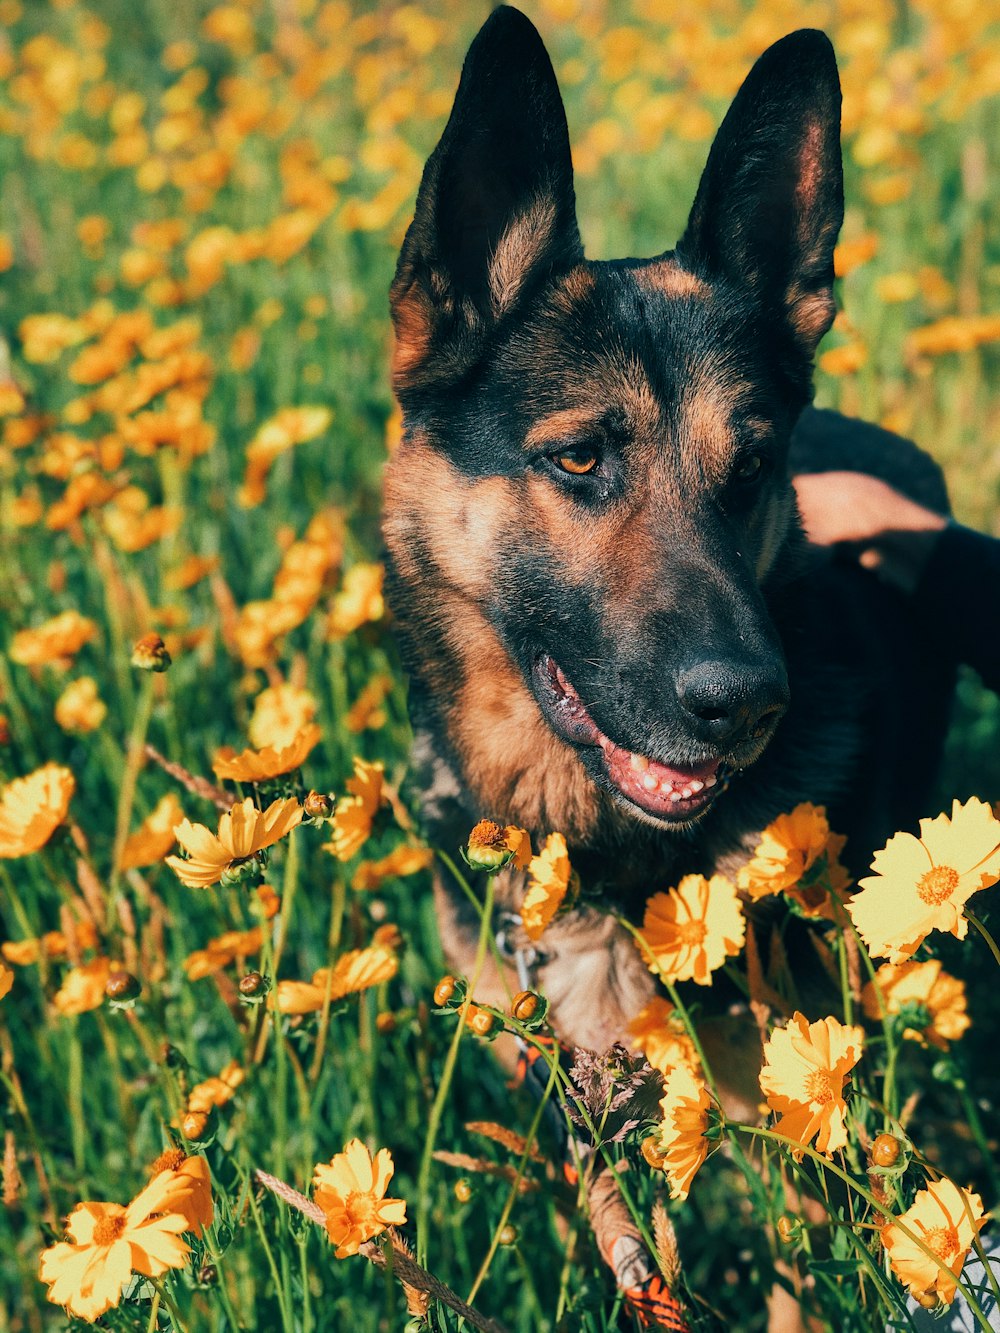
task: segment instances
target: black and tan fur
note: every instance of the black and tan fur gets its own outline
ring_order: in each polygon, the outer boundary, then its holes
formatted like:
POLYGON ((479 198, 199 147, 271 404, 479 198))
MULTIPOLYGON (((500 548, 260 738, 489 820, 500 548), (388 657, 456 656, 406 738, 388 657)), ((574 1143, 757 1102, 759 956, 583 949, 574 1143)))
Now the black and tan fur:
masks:
MULTIPOLYGON (((935 763, 950 675, 907 606, 866 575, 807 546, 797 518, 790 473, 856 466, 885 478, 938 509, 947 505, 938 469, 912 446, 880 430, 810 408, 813 352, 833 319, 833 248, 843 215, 837 70, 828 40, 815 30, 795 33, 770 48, 754 66, 716 137, 685 232, 675 250, 649 260, 585 261, 577 230, 567 125, 551 65, 535 29, 516 9, 498 9, 471 46, 450 120, 426 170, 393 285, 394 386, 404 413, 404 440, 388 466, 384 500, 390 595, 410 676, 416 771, 434 841, 455 847, 482 815, 528 827, 536 844, 559 829, 593 901, 547 931, 538 980, 552 1002, 555 1025, 568 1041, 603 1048, 648 998, 653 984, 630 941, 600 907, 639 914, 647 896, 688 872, 734 868, 765 823, 803 799, 825 804, 859 863, 914 811, 935 763), (619 800, 601 777, 599 752, 556 731, 538 692, 538 655, 555 656, 604 733, 622 747, 677 766, 723 754, 735 775, 701 818, 667 824, 619 800), (601 467, 581 477, 559 471, 557 453, 596 449, 601 467)), ((445 944, 458 967, 469 968, 467 913, 439 886, 445 944)))

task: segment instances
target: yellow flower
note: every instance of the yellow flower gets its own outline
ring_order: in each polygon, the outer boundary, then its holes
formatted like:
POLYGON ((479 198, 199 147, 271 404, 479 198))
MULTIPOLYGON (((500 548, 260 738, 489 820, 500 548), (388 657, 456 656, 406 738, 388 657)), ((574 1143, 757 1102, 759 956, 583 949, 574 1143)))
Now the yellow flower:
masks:
POLYGON ((264 811, 259 811, 249 796, 220 817, 217 837, 204 825, 193 825, 186 817, 174 830, 176 840, 189 855, 188 860, 169 855, 166 860, 184 884, 194 887, 207 887, 219 881, 226 872, 244 865, 258 852, 276 843, 301 822, 302 810, 295 798, 277 799, 264 811))
POLYGON ((943 971, 939 959, 922 962, 887 963, 880 967, 873 981, 869 981, 862 992, 862 1002, 867 1016, 877 1020, 883 1014, 879 1004, 879 992, 888 1015, 899 1014, 905 1007, 914 1024, 904 1029, 904 1037, 946 1049, 949 1042, 958 1040, 970 1026, 964 982, 943 971))
POLYGON ((36 627, 20 631, 14 635, 9 651, 10 658, 21 665, 32 666, 51 664, 66 667, 82 647, 97 636, 97 626, 92 620, 72 610, 63 613, 36 627))
POLYGON ((150 1184, 154 1183, 161 1174, 167 1177, 167 1188, 160 1211, 164 1213, 178 1213, 185 1219, 186 1229, 200 1236, 204 1227, 211 1226, 214 1215, 210 1173, 206 1159, 201 1155, 187 1156, 180 1148, 170 1148, 160 1155, 150 1166, 150 1184))
POLYGON ((667 1076, 677 1065, 684 1063, 697 1072, 700 1064, 696 1049, 679 1016, 666 999, 656 996, 628 1023, 632 1048, 643 1052, 649 1064, 667 1076))
POLYGON ((301 1015, 317 1012, 325 1006, 328 985, 331 1003, 337 1001, 349 994, 358 993, 392 978, 398 970, 398 956, 395 949, 384 943, 374 941, 368 948, 350 951, 339 958, 332 969, 324 968, 314 973, 311 983, 291 981, 278 981, 271 1004, 282 1013, 301 1015))
POLYGON ((13 969, 9 968, 4 964, 0 962, 0 999, 4 998, 10 991, 13 985, 14 977, 14 973, 13 969))
POLYGON ((920 821, 920 837, 898 832, 875 857, 872 866, 877 875, 860 880, 860 890, 847 906, 855 924, 871 953, 899 963, 910 957, 932 930, 940 929, 964 940, 969 924, 961 909, 972 894, 997 882, 1000 877, 1000 826, 989 805, 973 797, 963 805, 955 800, 951 814, 920 821))
POLYGON ((965 316, 949 316, 911 331, 904 342, 904 352, 910 357, 939 355, 950 352, 958 352, 971 350, 985 343, 1000 340, 1000 315, 969 315, 965 316))
POLYGON ((219 778, 243 782, 262 782, 299 768, 321 737, 320 727, 310 723, 287 745, 279 750, 269 746, 257 751, 248 748, 238 754, 230 747, 223 747, 216 752, 212 765, 214 771, 219 778))
POLYGON ((824 807, 805 802, 800 804, 789 814, 781 815, 765 828, 751 860, 738 871, 737 886, 754 900, 782 892, 791 897, 806 915, 833 917, 832 898, 842 898, 851 880, 838 858, 846 839, 830 831, 824 807))
POLYGON ((188 1091, 187 1112, 205 1113, 230 1101, 234 1097, 236 1088, 244 1081, 245 1072, 234 1058, 220 1072, 218 1076, 212 1077, 196 1085, 188 1091))
POLYGON ((118 1304, 122 1289, 134 1272, 152 1278, 185 1264, 190 1248, 178 1235, 188 1229, 186 1218, 177 1212, 163 1212, 172 1181, 167 1173, 161 1173, 126 1207, 114 1203, 88 1202, 80 1203, 65 1222, 70 1241, 58 1243, 41 1252, 39 1278, 49 1286, 48 1299, 91 1324, 108 1309, 118 1304))
POLYGON ((355 756, 354 763, 355 776, 345 783, 349 794, 339 799, 333 819, 333 837, 331 842, 323 845, 326 850, 330 850, 340 861, 347 861, 359 850, 370 835, 374 818, 382 803, 383 765, 379 763, 371 764, 355 756))
POLYGON ((98 728, 106 717, 107 707, 99 696, 96 682, 92 677, 86 676, 73 681, 66 687, 55 704, 54 714, 57 723, 65 731, 86 734, 98 728))
POLYGON ((384 614, 383 587, 384 571, 382 564, 370 564, 358 563, 345 573, 341 590, 333 598, 329 621, 329 636, 334 639, 341 639, 364 624, 380 620, 384 614))
POLYGON ((359 1139, 353 1139, 327 1164, 316 1164, 313 1183, 313 1199, 326 1215, 326 1229, 338 1259, 358 1253, 360 1245, 380 1234, 389 1226, 401 1226, 406 1220, 406 1205, 404 1200, 384 1197, 394 1171, 392 1157, 387 1149, 381 1149, 373 1160, 369 1151, 359 1139))
POLYGON ((834 248, 834 269, 836 277, 844 277, 874 257, 879 247, 879 237, 874 233, 868 232, 853 240, 843 241, 834 248))
POLYGON ((407 877, 429 867, 433 860, 433 851, 429 848, 403 844, 379 860, 360 862, 352 878, 352 887, 357 890, 376 890, 386 879, 407 877))
MULTIPOLYGON (((769 1106, 780 1118, 774 1126, 776 1131, 805 1146, 816 1137, 816 1149, 827 1156, 847 1144, 843 1087, 848 1074, 861 1058, 864 1036, 861 1027, 843 1025, 831 1016, 811 1024, 802 1013, 795 1012, 785 1028, 776 1029, 764 1047, 764 1062, 759 1081, 769 1106)), ((801 1160, 802 1152, 792 1148, 793 1156, 801 1160)))
POLYGON ((312 722, 317 710, 317 701, 309 691, 287 683, 283 683, 265 689, 257 696, 248 730, 251 742, 257 749, 272 748, 280 751, 292 743, 312 722))
POLYGON ((954 1300, 958 1278, 975 1237, 986 1221, 980 1196, 961 1189, 947 1178, 929 1183, 928 1188, 917 1192, 913 1203, 899 1219, 883 1227, 880 1236, 894 1272, 916 1298, 933 1292, 944 1305, 954 1300), (942 1270, 917 1244, 901 1233, 900 1222, 912 1231, 940 1259, 952 1276, 942 1270))
POLYGON ((855 373, 866 364, 868 357, 867 348, 860 342, 854 341, 826 351, 820 354, 817 363, 822 371, 833 376, 841 376, 855 373))
POLYGON ((64 1016, 78 1015, 99 1008, 104 1002, 106 985, 112 971, 121 969, 121 963, 114 963, 106 957, 99 957, 73 968, 66 973, 59 991, 53 997, 53 1005, 64 1016))
POLYGON ((262 947, 263 935, 261 927, 254 927, 245 931, 230 931, 209 941, 205 949, 192 952, 185 960, 183 965, 189 980, 200 979, 220 970, 234 961, 242 963, 245 959, 258 953, 262 947))
MULTIPOLYGON (((18 966, 27 966, 38 962, 41 956, 52 959, 66 958, 70 950, 70 943, 62 931, 51 931, 39 938, 30 938, 17 941, 7 941, 0 948, 4 958, 18 966)), ((97 929, 89 919, 72 923, 72 944, 74 957, 78 957, 83 950, 95 948, 97 944, 97 929)))
POLYGON ((22 778, 13 780, 4 788, 0 797, 0 858, 14 858, 30 854, 44 846, 65 817, 75 788, 75 778, 67 768, 51 763, 22 778))
POLYGON ((566 841, 561 833, 556 832, 549 835, 539 855, 532 857, 528 866, 529 884, 521 904, 521 920, 525 932, 532 941, 537 941, 558 912, 567 896, 573 874, 569 859, 566 841))
POLYGON ((663 1168, 670 1186, 671 1197, 682 1200, 687 1198, 693 1177, 708 1155, 709 1141, 704 1137, 708 1124, 708 1112, 712 1101, 705 1085, 687 1063, 680 1063, 666 1075, 660 1107, 663 1117, 659 1131, 659 1145, 664 1157, 663 1168))
POLYGON ((246 450, 247 466, 243 484, 238 497, 241 504, 249 508, 260 504, 266 495, 266 480, 274 463, 279 456, 296 445, 316 438, 327 430, 332 420, 332 412, 326 406, 284 408, 261 426, 246 450))
POLYGON ((123 848, 121 864, 123 871, 155 864, 163 859, 175 843, 174 829, 184 818, 183 811, 176 796, 171 792, 165 795, 138 828, 128 837, 123 848))
POLYGON ((344 718, 344 725, 349 732, 356 733, 369 729, 376 730, 386 723, 386 713, 382 705, 393 689, 393 681, 390 676, 376 673, 364 687, 344 718))
POLYGON ((722 965, 726 957, 739 955, 745 939, 745 922, 734 885, 723 875, 713 875, 710 880, 700 875, 689 875, 682 878, 677 888, 653 895, 647 902, 642 931, 645 948, 643 952, 651 971, 658 972, 669 982, 692 980, 701 985, 711 985, 711 973, 722 965))
POLYGON ((525 830, 513 825, 502 826, 491 820, 480 820, 471 831, 465 852, 466 861, 476 868, 494 871, 509 863, 519 870, 526 868, 532 860, 530 837, 525 830))

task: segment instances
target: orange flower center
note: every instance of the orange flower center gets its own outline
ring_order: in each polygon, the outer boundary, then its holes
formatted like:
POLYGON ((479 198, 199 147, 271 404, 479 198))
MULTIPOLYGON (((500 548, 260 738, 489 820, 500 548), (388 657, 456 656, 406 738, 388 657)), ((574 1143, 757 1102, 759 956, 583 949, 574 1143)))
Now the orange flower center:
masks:
POLYGON ((957 1230, 953 1227, 940 1226, 929 1230, 923 1237, 924 1242, 941 1260, 946 1260, 955 1255, 959 1249, 959 1241, 957 1230))
POLYGON ((125 1214, 104 1216, 96 1224, 93 1232, 92 1243, 96 1246, 108 1246, 115 1242, 122 1234, 125 1228, 125 1214))
POLYGON ((373 1223, 377 1224, 377 1201, 371 1193, 352 1191, 345 1200, 345 1210, 353 1226, 364 1227, 373 1223))
POLYGON ((166 1150, 154 1160, 149 1169, 151 1177, 165 1170, 176 1171, 186 1159, 183 1149, 175 1148, 166 1150))
POLYGON ((959 875, 956 870, 948 866, 935 866, 923 875, 916 886, 919 898, 928 905, 937 906, 946 901, 958 885, 959 875))
POLYGON ((676 925, 678 939, 681 944, 689 946, 697 946, 703 942, 708 932, 704 921, 695 919, 676 925))
POLYGON ((815 1070, 807 1078, 805 1082, 805 1091, 810 1101, 823 1105, 827 1104, 835 1100, 838 1091, 835 1087, 833 1075, 829 1070, 815 1070))

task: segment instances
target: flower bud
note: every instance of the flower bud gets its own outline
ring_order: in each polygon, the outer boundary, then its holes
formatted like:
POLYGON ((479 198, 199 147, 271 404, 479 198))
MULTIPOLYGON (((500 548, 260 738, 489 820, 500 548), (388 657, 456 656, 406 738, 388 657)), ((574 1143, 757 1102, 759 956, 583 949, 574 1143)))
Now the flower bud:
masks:
POLYGON ((125 970, 118 970, 110 973, 105 986, 105 996, 110 1001, 118 1003, 127 1003, 136 1000, 141 993, 141 985, 135 976, 125 970))
POLYGON ((302 802, 305 817, 316 819, 326 819, 332 814, 333 808, 331 800, 326 794, 311 790, 302 802))
POLYGON ((165 672, 171 664, 171 658, 162 638, 157 633, 149 633, 138 640, 134 645, 131 657, 131 664, 138 669, 157 672, 165 672))
POLYGON ((498 1239, 500 1245, 505 1246, 511 1246, 515 1244, 520 1236, 517 1227, 512 1224, 508 1223, 500 1231, 498 1239))
POLYGON ((463 858, 471 868, 495 872, 518 857, 518 864, 526 864, 522 856, 526 850, 530 853, 530 844, 525 843, 526 833, 514 825, 502 826, 492 820, 484 819, 474 826, 466 846, 462 851, 463 858))
POLYGON ((198 1282, 203 1285, 211 1285, 215 1283, 217 1279, 217 1269, 212 1263, 205 1263, 199 1270, 197 1276, 198 1282))
POLYGON ((190 1141, 198 1141, 203 1137, 208 1123, 208 1114, 201 1112, 188 1112, 182 1117, 180 1126, 183 1136, 190 1141))
POLYGON ((262 974, 256 971, 251 971, 243 976, 238 983, 240 995, 247 999, 258 998, 265 994, 269 988, 267 980, 262 974))
POLYGON ((641 1144, 641 1152, 648 1165, 655 1170, 662 1170, 666 1160, 665 1155, 661 1148, 658 1135, 654 1133, 645 1138, 641 1144))
POLYGON ((790 1244, 797 1240, 801 1232, 801 1225, 799 1221, 785 1214, 779 1217, 776 1225, 776 1229, 779 1239, 785 1244, 790 1244))
POLYGON ((390 1011, 383 1011, 376 1015, 375 1022, 376 1031, 382 1035, 388 1035, 394 1032, 397 1027, 397 1019, 395 1014, 390 1011))
POLYGON ((901 1154, 902 1146, 899 1139, 888 1133, 881 1133, 873 1140, 869 1153, 870 1160, 875 1167, 884 1168, 890 1168, 896 1165, 901 1154))
POLYGON ((471 1005, 466 1015, 466 1023, 477 1036, 486 1037, 493 1033, 497 1021, 494 1014, 486 1010, 471 1005))
POLYGON ((453 999, 456 994, 457 986, 456 979, 450 975, 446 975, 439 980, 432 995, 436 1005, 441 1006, 448 1005, 453 999))
POLYGON ((470 1182, 465 1178, 461 1178, 455 1183, 454 1190, 454 1195, 457 1201, 463 1204, 469 1203, 473 1196, 473 1191, 470 1182))
POLYGON ((397 926, 393 923, 386 923, 375 930, 372 937, 372 944, 397 952, 403 947, 404 941, 402 934, 397 926))
POLYGON ((523 990, 513 997, 510 1010, 511 1016, 521 1022, 529 1022, 537 1015, 540 1005, 540 997, 534 992, 530 990, 523 990))

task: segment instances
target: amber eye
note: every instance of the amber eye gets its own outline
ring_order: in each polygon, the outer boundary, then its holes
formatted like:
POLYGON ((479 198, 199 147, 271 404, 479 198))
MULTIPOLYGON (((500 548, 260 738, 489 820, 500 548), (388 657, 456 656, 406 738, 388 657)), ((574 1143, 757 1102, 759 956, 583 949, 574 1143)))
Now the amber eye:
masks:
POLYGON ((595 450, 583 447, 563 451, 552 456, 553 460, 563 471, 575 475, 581 475, 591 472, 598 464, 598 455, 595 450))
POLYGON ((735 467, 734 476, 737 481, 744 484, 752 483, 758 480, 762 474, 764 467, 764 460, 763 455, 754 453, 744 456, 735 467))

